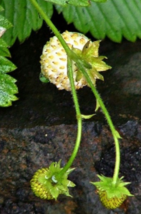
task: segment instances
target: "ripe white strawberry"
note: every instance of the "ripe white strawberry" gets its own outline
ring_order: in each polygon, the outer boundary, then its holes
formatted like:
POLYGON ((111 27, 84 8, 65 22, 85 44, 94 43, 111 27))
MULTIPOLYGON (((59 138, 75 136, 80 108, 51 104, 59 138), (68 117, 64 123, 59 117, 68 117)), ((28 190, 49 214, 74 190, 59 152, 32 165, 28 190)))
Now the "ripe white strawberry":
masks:
MULTIPOLYGON (((68 76, 67 75, 67 57, 66 53, 64 49, 59 41, 56 36, 55 36, 50 39, 50 41, 45 44, 41 58, 41 73, 51 82, 56 85, 59 90, 65 89, 65 90, 69 91, 71 90, 68 76)), ((80 56, 82 52, 83 57, 86 61, 92 65, 94 61, 92 58, 91 60, 89 55, 91 55, 91 58, 94 57, 96 58, 95 68, 96 72, 94 71, 97 74, 93 75, 92 75, 94 80, 95 78, 103 79, 102 76, 96 71, 102 71, 106 70, 110 68, 111 67, 107 65, 101 60, 105 57, 98 57, 98 55, 99 41, 93 42, 90 41, 87 37, 82 34, 74 32, 70 32, 66 31, 62 34, 62 36, 70 48, 70 49, 77 50, 77 52, 81 51, 80 56), (88 50, 83 51, 83 49, 88 42, 90 47, 93 43, 93 46, 90 50, 91 52, 86 51, 88 50), (100 65, 98 69, 98 64, 100 65), (89 53, 94 52, 91 54, 89 53)), ((83 87, 87 85, 87 83, 84 77, 81 73, 78 74, 79 71, 74 61, 73 60, 74 81, 76 89, 78 89, 83 87)))

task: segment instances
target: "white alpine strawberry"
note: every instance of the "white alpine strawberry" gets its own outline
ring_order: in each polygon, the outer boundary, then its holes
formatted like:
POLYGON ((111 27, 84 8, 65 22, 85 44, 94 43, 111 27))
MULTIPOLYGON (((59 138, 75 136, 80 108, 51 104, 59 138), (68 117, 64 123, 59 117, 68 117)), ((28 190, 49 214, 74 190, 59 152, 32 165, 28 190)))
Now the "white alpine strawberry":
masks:
MULTIPOLYGON (((65 51, 61 44, 56 36, 55 36, 51 38, 49 42, 47 42, 43 48, 43 52, 41 58, 41 73, 60 90, 64 89, 68 91, 71 91, 69 79, 67 75, 67 56, 65 51)), ((97 78, 102 79, 103 79, 102 75, 99 74, 98 71, 104 71, 110 68, 110 66, 106 65, 106 63, 102 61, 105 57, 99 57, 98 55, 99 43, 101 41, 92 42, 85 36, 82 34, 74 32, 70 32, 66 31, 62 34, 62 36, 69 47, 75 51, 87 62, 92 66, 90 77, 91 75, 94 83, 97 78), (86 44, 88 44, 87 47, 86 46, 85 48, 86 44)), ((77 67, 76 66, 75 62, 73 60, 73 68, 75 88, 79 89, 87 85, 88 85, 84 77, 77 67)))

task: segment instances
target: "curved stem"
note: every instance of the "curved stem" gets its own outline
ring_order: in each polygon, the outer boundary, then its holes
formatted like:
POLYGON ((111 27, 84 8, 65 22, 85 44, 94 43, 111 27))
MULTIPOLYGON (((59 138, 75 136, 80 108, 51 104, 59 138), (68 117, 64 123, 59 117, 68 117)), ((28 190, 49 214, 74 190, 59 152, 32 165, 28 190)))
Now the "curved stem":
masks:
MULTIPOLYGON (((69 76, 72 93, 74 103, 76 111, 78 128, 77 136, 75 146, 71 156, 69 160, 62 170, 60 174, 56 177, 60 177, 62 175, 69 169, 73 162, 77 154, 79 147, 81 139, 82 131, 82 119, 80 110, 77 96, 74 83, 73 77, 72 60, 70 59, 75 59, 75 61, 79 61, 80 60, 79 56, 76 55, 68 46, 62 37, 58 30, 51 21, 36 1, 37 0, 30 0, 31 2, 48 25, 57 37, 58 39, 61 43, 67 54, 68 58, 68 65, 67 63, 68 69, 68 76, 69 76)), ((83 59, 83 63, 85 66, 90 68, 90 65, 86 62, 83 59)))
POLYGON ((62 170, 59 175, 59 176, 64 174, 71 166, 77 154, 80 144, 82 132, 82 119, 80 110, 78 100, 76 91, 74 83, 73 74, 72 64, 72 60, 68 57, 67 63, 68 73, 69 78, 71 87, 72 95, 73 99, 76 112, 77 122, 78 128, 77 132, 77 136, 74 149, 72 153, 70 158, 67 163, 62 170))
POLYGON ((93 92, 98 102, 102 109, 103 113, 104 113, 112 133, 114 138, 116 153, 116 160, 113 178, 113 184, 116 184, 118 178, 120 163, 120 151, 119 144, 118 140, 119 136, 117 136, 117 131, 116 131, 109 114, 101 98, 93 84, 91 80, 84 67, 91 68, 90 64, 85 61, 84 60, 79 58, 68 46, 57 29, 36 1, 37 0, 30 0, 41 16, 57 37, 59 41, 60 41, 68 56, 68 68, 70 81, 72 92, 72 94, 75 106, 77 116, 78 126, 78 132, 75 147, 71 156, 68 162, 61 172, 61 174, 66 172, 73 162, 76 156, 79 146, 81 138, 82 128, 82 118, 79 107, 77 96, 75 89, 73 77, 72 64, 71 60, 75 61, 79 69, 81 70, 93 92))
POLYGON ((114 172, 113 177, 113 184, 115 185, 117 182, 119 173, 120 163, 120 150, 118 138, 120 138, 120 137, 114 126, 108 111, 107 110, 99 94, 93 84, 91 80, 91 79, 88 74, 85 70, 85 69, 81 64, 77 64, 77 65, 82 72, 85 77, 85 78, 87 81, 87 82, 91 88, 91 89, 97 100, 107 120, 109 126, 111 130, 114 140, 115 145, 116 157, 114 172))

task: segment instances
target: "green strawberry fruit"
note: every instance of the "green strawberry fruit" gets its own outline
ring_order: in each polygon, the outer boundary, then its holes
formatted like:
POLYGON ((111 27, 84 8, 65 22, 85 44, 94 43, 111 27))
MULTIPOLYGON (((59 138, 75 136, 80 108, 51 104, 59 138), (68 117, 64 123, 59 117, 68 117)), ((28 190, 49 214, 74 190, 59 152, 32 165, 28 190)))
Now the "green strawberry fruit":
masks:
POLYGON ((123 177, 117 179, 116 183, 113 183, 113 178, 106 177, 102 175, 103 176, 98 175, 100 181, 96 182, 90 182, 94 185, 95 185, 101 201, 104 206, 109 209, 114 209, 120 207, 122 203, 126 200, 127 196, 133 196, 125 186, 129 184, 129 182, 125 182, 123 181, 123 177))
POLYGON ((42 168, 37 171, 35 173, 32 179, 31 180, 31 188, 34 193, 36 196, 41 198, 42 199, 49 199, 47 200, 53 199, 53 197, 50 192, 40 181, 40 180, 43 176, 43 180, 44 178, 45 177, 47 172, 48 172, 48 168, 42 168))
POLYGON ((108 198, 106 191, 100 191, 99 189, 98 193, 100 198, 100 200, 105 207, 109 209, 114 209, 120 207, 120 205, 124 202, 127 197, 127 196, 123 194, 123 196, 122 194, 120 198, 119 196, 119 198, 115 196, 115 197, 108 198))
POLYGON ((70 172, 74 170, 75 169, 69 169, 63 174, 61 174, 61 172, 63 168, 60 167, 60 161, 58 162, 54 162, 48 167, 50 168, 43 168, 36 171, 32 178, 30 182, 31 184, 31 188, 35 195, 40 198, 43 199, 51 200, 52 199, 57 199, 60 194, 63 194, 67 196, 70 196, 68 187, 74 187, 75 185, 74 183, 67 179, 70 172))

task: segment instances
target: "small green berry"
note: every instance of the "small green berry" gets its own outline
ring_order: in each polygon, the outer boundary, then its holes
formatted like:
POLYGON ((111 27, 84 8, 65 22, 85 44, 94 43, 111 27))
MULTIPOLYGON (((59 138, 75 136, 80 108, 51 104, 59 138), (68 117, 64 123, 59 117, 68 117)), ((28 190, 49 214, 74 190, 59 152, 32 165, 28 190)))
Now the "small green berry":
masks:
POLYGON ((109 209, 114 209, 120 207, 122 203, 126 200, 127 196, 133 196, 125 186, 129 184, 129 182, 124 182, 123 179, 122 181, 123 177, 119 178, 118 179, 116 183, 113 183, 113 178, 106 177, 102 175, 103 176, 98 175, 100 181, 96 182, 90 182, 94 185, 95 185, 101 201, 104 206, 109 209))
POLYGON ((53 199, 53 197, 46 187, 40 182, 40 177, 45 177, 47 172, 48 172, 48 168, 42 168, 37 171, 35 173, 33 177, 30 182, 31 184, 31 188, 35 195, 40 198, 43 199, 49 199, 47 200, 53 199))
POLYGON ((69 169, 63 174, 61 174, 62 169, 60 166, 60 161, 58 162, 54 162, 48 167, 50 168, 42 168, 35 172, 30 182, 31 184, 31 188, 35 195, 40 198, 43 199, 51 200, 52 199, 57 199, 60 194, 63 194, 67 196, 70 196, 68 187, 74 187, 75 185, 74 183, 67 179, 70 172, 74 170, 75 169, 69 169))
POLYGON ((122 203, 126 200, 127 196, 123 194, 120 198, 115 196, 116 197, 108 198, 106 191, 100 191, 99 189, 98 193, 100 198, 100 200, 105 207, 109 209, 114 209, 120 207, 122 203))

